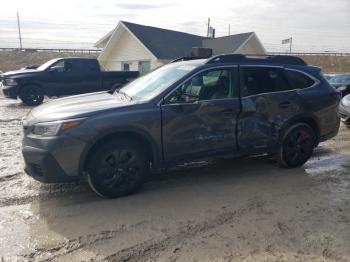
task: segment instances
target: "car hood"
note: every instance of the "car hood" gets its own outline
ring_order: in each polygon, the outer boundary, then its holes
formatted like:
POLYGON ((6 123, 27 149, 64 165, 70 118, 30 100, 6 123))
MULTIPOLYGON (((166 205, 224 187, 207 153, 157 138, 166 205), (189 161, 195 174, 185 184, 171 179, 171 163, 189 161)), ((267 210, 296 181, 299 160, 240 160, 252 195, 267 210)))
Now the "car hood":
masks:
POLYGON ((9 77, 14 76, 24 75, 38 72, 38 70, 34 69, 25 69, 21 70, 9 71, 1 74, 1 78, 9 77))
POLYGON ((54 100, 43 104, 35 108, 30 112, 26 118, 26 120, 32 124, 39 122, 55 121, 60 120, 77 118, 86 117, 98 113, 102 111, 129 106, 134 104, 134 102, 120 99, 118 96, 112 95, 106 92, 100 92, 98 93, 93 93, 87 94, 68 97, 54 100))

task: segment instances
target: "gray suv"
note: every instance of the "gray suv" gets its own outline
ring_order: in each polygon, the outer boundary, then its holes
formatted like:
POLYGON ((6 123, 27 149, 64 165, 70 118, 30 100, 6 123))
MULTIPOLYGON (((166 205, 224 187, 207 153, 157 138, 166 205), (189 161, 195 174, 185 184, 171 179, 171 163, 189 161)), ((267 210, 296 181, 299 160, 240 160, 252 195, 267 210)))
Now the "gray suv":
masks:
POLYGON ((37 180, 50 183, 71 181, 86 178, 91 186, 98 194, 108 197, 117 197, 129 194, 140 188, 149 169, 158 170, 181 163, 195 160, 222 157, 261 154, 267 153, 274 156, 280 166, 293 168, 303 165, 310 157, 318 143, 335 136, 339 128, 338 105, 341 96, 323 77, 319 68, 307 65, 301 58, 289 56, 250 57, 241 55, 221 55, 206 59, 182 58, 160 68, 132 82, 113 94, 102 92, 69 97, 55 100, 44 104, 32 110, 23 122, 24 131, 23 150, 27 173, 37 180))

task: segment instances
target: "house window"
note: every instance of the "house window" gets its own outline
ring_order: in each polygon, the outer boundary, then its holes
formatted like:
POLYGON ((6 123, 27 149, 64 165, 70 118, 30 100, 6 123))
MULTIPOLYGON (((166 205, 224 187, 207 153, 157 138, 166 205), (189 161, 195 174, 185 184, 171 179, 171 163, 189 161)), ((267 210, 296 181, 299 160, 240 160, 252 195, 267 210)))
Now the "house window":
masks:
POLYGON ((140 75, 144 75, 150 72, 150 61, 140 61, 139 64, 139 69, 140 75))
POLYGON ((124 71, 130 71, 130 66, 131 68, 130 63, 123 62, 122 65, 123 72, 124 71))

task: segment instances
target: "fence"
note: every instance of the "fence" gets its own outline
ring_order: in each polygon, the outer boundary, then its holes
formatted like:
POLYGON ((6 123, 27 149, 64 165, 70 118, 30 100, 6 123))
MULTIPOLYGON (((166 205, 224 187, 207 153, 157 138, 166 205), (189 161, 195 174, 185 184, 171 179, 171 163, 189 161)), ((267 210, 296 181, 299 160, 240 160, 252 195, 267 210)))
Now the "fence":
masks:
MULTIPOLYGON (((0 47, 0 51, 13 51, 34 52, 58 52, 58 53, 62 52, 83 53, 99 53, 103 50, 101 49, 86 49, 80 48, 82 49, 62 48, 26 48, 22 49, 16 48, 12 48, 0 47)), ((350 53, 346 52, 291 52, 293 53, 285 52, 268 52, 269 55, 284 55, 305 56, 350 56, 350 53)))
POLYGON ((102 51, 101 49, 79 49, 61 48, 25 48, 21 49, 17 48, 12 48, 0 47, 0 51, 13 51, 32 52, 55 52, 62 53, 60 52, 79 53, 87 53, 89 54, 94 53, 98 53, 102 51))

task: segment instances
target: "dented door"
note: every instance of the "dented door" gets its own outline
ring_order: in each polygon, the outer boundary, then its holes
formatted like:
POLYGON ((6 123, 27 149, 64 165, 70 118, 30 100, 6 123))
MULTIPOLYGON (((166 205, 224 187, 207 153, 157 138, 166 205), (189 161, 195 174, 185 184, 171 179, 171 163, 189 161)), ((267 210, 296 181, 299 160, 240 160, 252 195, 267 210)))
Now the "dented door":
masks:
POLYGON ((257 66, 240 66, 242 105, 242 111, 239 118, 238 131, 238 140, 239 148, 242 153, 255 153, 266 152, 277 147, 279 142, 279 138, 281 127, 289 120, 298 115, 302 112, 301 100, 298 90, 293 90, 287 79, 283 68, 279 67, 257 66))
MULTIPOLYGON (((167 162, 189 160, 200 157, 218 155, 224 153, 232 153, 236 152, 237 148, 236 132, 237 118, 240 111, 240 102, 237 93, 231 92, 232 97, 200 100, 200 99, 188 102, 165 103, 161 106, 162 114, 162 126, 163 148, 164 157, 167 162)), ((231 82, 231 88, 238 88, 238 72, 237 68, 230 68, 232 73, 231 82)))

